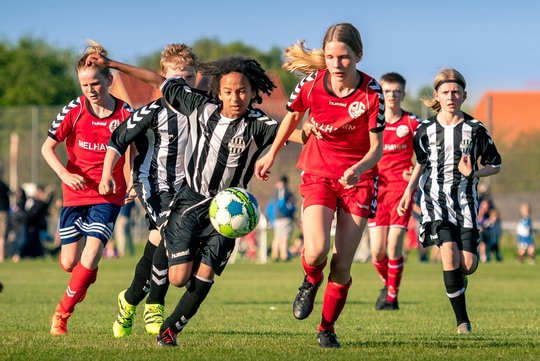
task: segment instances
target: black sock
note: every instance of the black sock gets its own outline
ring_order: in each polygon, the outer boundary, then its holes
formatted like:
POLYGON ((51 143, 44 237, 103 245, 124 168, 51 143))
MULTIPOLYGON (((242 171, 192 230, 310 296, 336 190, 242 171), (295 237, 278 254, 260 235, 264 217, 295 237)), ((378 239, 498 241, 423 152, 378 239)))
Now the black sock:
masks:
POLYGON ((457 325, 470 322, 467 314, 466 305, 465 295, 464 280, 463 275, 459 269, 456 269, 451 271, 443 271, 443 276, 446 289, 446 292, 454 311, 456 317, 457 325))
POLYGON ((198 309, 208 294, 214 282, 203 281, 193 276, 186 286, 186 290, 172 314, 165 320, 160 329, 160 333, 164 332, 167 328, 171 328, 175 333, 179 333, 196 313, 198 309))
POLYGON ((134 277, 130 286, 125 293, 125 298, 128 303, 132 305, 137 305, 145 298, 149 291, 150 287, 150 275, 153 256, 157 247, 153 245, 150 241, 147 241, 143 254, 136 266, 134 277))
POLYGON ((165 305, 165 297, 169 288, 168 271, 168 260, 163 240, 161 240, 154 253, 152 265, 150 284, 150 289, 146 303, 149 304, 158 304, 165 305))

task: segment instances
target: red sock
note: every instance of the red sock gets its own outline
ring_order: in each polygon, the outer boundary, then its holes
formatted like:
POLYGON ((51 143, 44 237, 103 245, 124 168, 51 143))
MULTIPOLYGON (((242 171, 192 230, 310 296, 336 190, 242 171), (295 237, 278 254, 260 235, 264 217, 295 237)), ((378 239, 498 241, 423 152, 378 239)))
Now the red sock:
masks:
POLYGON ((62 299, 59 304, 57 309, 62 312, 67 313, 72 313, 75 307, 75 305, 83 300, 90 285, 96 281, 98 269, 90 270, 86 268, 79 263, 74 268, 67 288, 62 299))
POLYGON ((306 263, 303 252, 301 258, 301 259, 304 270, 306 275, 307 281, 314 285, 318 284, 321 280, 323 276, 323 271, 327 263, 327 259, 322 264, 313 266, 306 263))
POLYGON ((402 276, 404 266, 403 257, 394 260, 390 259, 388 262, 388 285, 387 300, 391 302, 396 301, 398 294, 402 276))
POLYGON ((318 329, 320 331, 334 331, 334 325, 342 311, 345 305, 349 289, 352 282, 352 277, 346 285, 342 285, 331 282, 329 278, 325 291, 322 310, 322 319, 318 329))
POLYGON ((379 262, 377 262, 374 258, 372 262, 378 273, 378 274, 385 285, 387 285, 388 281, 388 258, 385 254, 385 257, 379 262))

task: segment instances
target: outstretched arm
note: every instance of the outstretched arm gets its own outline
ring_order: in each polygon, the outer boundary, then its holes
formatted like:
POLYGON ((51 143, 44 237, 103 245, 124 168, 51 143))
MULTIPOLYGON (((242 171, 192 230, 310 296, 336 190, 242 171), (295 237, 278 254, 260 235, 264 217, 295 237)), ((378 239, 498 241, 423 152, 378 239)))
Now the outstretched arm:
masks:
POLYGON ((89 55, 87 59, 87 65, 96 65, 100 67, 107 68, 112 68, 127 74, 147 83, 152 86, 159 88, 165 79, 165 78, 158 74, 150 70, 138 67, 110 59, 105 56, 100 54, 95 53, 89 55))
POLYGON ((304 113, 296 112, 288 112, 279 127, 278 131, 270 149, 267 153, 256 162, 255 169, 255 176, 261 180, 268 180, 270 173, 269 171, 272 166, 279 151, 286 141, 291 135, 303 117, 304 113))
POLYGON ((411 175, 407 186, 403 195, 397 208, 397 212, 399 216, 403 216, 406 212, 412 199, 412 196, 417 187, 420 176, 423 170, 424 166, 418 163, 417 163, 413 170, 411 175))

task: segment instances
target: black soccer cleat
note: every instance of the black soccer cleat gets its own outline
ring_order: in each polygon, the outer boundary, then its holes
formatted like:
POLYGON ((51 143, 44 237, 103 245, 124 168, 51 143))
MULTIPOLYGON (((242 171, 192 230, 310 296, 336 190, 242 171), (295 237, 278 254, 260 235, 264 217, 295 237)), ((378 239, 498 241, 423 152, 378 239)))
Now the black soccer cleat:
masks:
POLYGON ((315 285, 314 285, 307 281, 307 277, 304 277, 304 280, 302 284, 299 288, 293 304, 293 314, 296 319, 301 320, 306 318, 310 315, 313 310, 314 305, 314 301, 318 290, 323 281, 324 277, 315 285))
POLYGON ((381 309, 384 305, 386 303, 387 297, 387 286, 385 285, 380 291, 380 293, 376 301, 375 308, 377 310, 381 310, 381 309))
POLYGON ((394 301, 393 302, 385 300, 385 301, 381 306, 381 307, 376 310, 399 310, 399 305, 397 299, 394 301))
POLYGON ((172 331, 170 327, 163 332, 161 333, 157 336, 157 345, 161 347, 176 347, 178 346, 176 338, 176 334, 172 331))
POLYGON ((341 345, 335 333, 331 331, 326 331, 324 330, 319 332, 317 337, 321 348, 341 348, 341 345))

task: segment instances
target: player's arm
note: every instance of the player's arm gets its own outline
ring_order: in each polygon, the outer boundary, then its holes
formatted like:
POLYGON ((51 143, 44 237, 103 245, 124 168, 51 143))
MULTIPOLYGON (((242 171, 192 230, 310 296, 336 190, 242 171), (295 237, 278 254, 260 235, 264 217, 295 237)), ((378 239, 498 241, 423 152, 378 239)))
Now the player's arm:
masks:
POLYGON ((103 55, 97 53, 93 53, 88 56, 87 61, 87 65, 97 65, 104 68, 110 68, 115 69, 143 81, 158 89, 165 79, 161 75, 150 70, 138 67, 110 59, 103 55))
POLYGON ((406 212, 412 199, 412 196, 418 185, 419 178, 423 171, 424 165, 417 163, 413 170, 407 186, 397 208, 397 212, 399 216, 403 216, 406 212))
POLYGON ((108 147, 104 160, 102 172, 102 177, 100 181, 99 188, 99 194, 104 195, 110 194, 116 192, 116 183, 113 176, 113 170, 116 164, 120 158, 122 154, 112 147, 108 147))
POLYGON ((58 157, 56 150, 57 147, 60 143, 48 136, 43 144, 41 150, 43 156, 45 160, 62 181, 63 183, 76 190, 81 190, 85 188, 85 179, 81 175, 70 173, 62 163, 58 157))
POLYGON ((289 111, 284 118, 280 125, 275 138, 268 152, 256 162, 255 169, 255 176, 261 180, 268 180, 269 176, 269 170, 272 166, 279 151, 286 141, 297 127, 304 115, 304 112, 293 112, 289 111))

